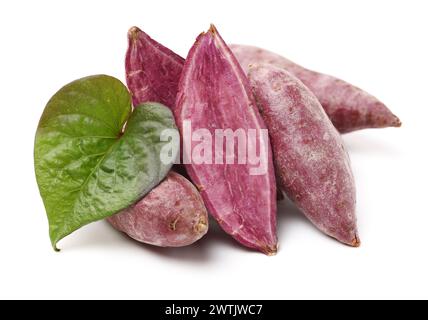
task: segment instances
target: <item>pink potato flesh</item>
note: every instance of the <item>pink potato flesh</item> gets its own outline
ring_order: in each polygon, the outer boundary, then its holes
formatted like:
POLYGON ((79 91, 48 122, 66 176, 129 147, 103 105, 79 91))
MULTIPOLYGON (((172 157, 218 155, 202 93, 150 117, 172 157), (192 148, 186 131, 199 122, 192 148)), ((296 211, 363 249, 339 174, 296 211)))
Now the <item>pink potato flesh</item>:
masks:
POLYGON ((155 188, 141 200, 133 206, 107 219, 113 227, 140 242, 161 247, 180 247, 190 245, 202 238, 208 232, 208 214, 201 197, 196 188, 185 178, 174 172, 170 172, 165 180, 155 188))
POLYGON ((127 84, 132 95, 134 107, 149 101, 162 103, 171 109, 175 108, 174 107, 179 79, 184 65, 184 59, 151 38, 145 33, 137 27, 132 27, 128 33, 128 49, 125 62, 127 84))
POLYGON ((231 49, 239 61, 244 70, 248 71, 250 64, 271 64, 275 66, 286 70, 298 78, 313 92, 320 102, 335 127, 342 133, 346 133, 362 129, 371 128, 400 127, 402 122, 381 102, 378 99, 364 91, 344 81, 331 76, 312 71, 304 68, 279 55, 257 47, 240 45, 230 45, 231 49))
MULTIPOLYGON (((190 119, 193 131, 200 129, 208 129, 213 138, 215 129, 230 129, 234 131, 238 129, 254 129, 259 137, 261 129, 267 129, 259 113, 247 78, 232 53, 213 25, 208 32, 200 35, 188 55, 180 82, 175 111, 176 123, 183 135, 183 122, 190 119)), ((192 180, 198 187, 209 211, 215 218, 223 229, 241 244, 269 255, 275 254, 277 250, 276 221, 276 185, 271 150, 267 142, 267 173, 262 175, 249 175, 250 164, 194 164, 186 164, 186 168, 192 180)), ((192 151, 197 143, 193 142, 191 147, 192 151)), ((237 155, 235 147, 235 160, 237 155)))
MULTIPOLYGON (((126 54, 125 65, 127 83, 133 99, 133 104, 135 107, 146 102, 158 102, 168 107, 172 110, 174 108, 180 76, 184 65, 184 59, 153 39, 143 31, 137 27, 132 27, 128 32, 128 49, 126 54)), ((187 174, 183 165, 174 165, 174 170, 187 178, 187 174)))
POLYGON ((249 70, 249 80, 256 97, 258 105, 269 131, 279 183, 285 192, 296 204, 315 226, 328 235, 346 244, 356 247, 360 244, 357 230, 355 213, 356 197, 355 185, 348 155, 343 145, 340 135, 334 127, 317 99, 313 94, 302 82, 286 71, 271 65, 253 65, 249 70))

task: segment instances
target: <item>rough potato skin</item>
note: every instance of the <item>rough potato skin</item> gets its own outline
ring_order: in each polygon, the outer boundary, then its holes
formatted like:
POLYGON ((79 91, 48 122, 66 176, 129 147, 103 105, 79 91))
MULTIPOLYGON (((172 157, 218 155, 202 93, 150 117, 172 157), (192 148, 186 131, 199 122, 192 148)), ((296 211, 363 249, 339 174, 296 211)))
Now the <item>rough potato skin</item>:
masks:
MULTIPOLYGON (((216 129, 230 129, 234 131, 240 129, 255 129, 260 135, 261 129, 267 129, 259 113, 247 79, 237 60, 218 33, 213 25, 208 32, 200 35, 188 55, 179 86, 176 107, 174 111, 177 125, 183 135, 183 122, 190 119, 192 126, 192 130, 207 129, 213 137, 216 129)), ((268 152, 267 173, 262 175, 249 175, 251 164, 196 164, 192 163, 186 164, 187 171, 192 180, 198 187, 209 211, 219 223, 222 228, 236 240, 243 245, 260 251, 268 255, 274 255, 277 250, 276 221, 276 184, 271 149, 269 144, 265 147, 268 152)), ((238 152, 235 147, 235 157, 238 152)))
POLYGON ((184 65, 184 59, 151 38, 145 33, 137 27, 132 27, 128 33, 128 49, 126 55, 125 65, 126 71, 126 78, 128 86, 133 98, 133 105, 137 106, 145 102, 152 101, 161 103, 172 109, 174 108, 175 101, 179 79, 184 65))
POLYGON ((277 173, 277 177, 281 186, 287 195, 318 228, 328 235, 346 244, 353 246, 359 246, 360 242, 358 237, 355 214, 356 194, 354 180, 348 155, 344 148, 340 135, 331 123, 319 102, 313 94, 302 82, 286 71, 271 65, 253 65, 249 70, 249 78, 251 86, 256 96, 259 108, 269 130, 277 173))
POLYGON ((342 133, 346 133, 362 129, 371 128, 400 127, 402 122, 381 102, 373 96, 362 90, 344 81, 331 76, 312 71, 304 68, 279 55, 257 47, 240 45, 231 45, 232 50, 246 72, 251 64, 271 64, 277 67, 285 69, 301 80, 315 95, 318 99, 336 128, 342 133))
POLYGON ((135 205, 107 219, 113 227, 140 242, 161 247, 180 247, 190 245, 202 238, 208 232, 208 215, 202 199, 196 188, 185 178, 174 172, 170 172, 165 180, 154 189, 135 205))

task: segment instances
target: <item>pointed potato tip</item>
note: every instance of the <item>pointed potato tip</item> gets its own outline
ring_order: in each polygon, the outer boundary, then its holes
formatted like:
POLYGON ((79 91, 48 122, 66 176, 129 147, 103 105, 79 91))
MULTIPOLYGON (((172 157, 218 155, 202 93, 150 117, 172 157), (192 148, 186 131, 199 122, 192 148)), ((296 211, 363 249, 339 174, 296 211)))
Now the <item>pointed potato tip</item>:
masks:
POLYGON ((278 250, 278 245, 276 244, 274 245, 266 245, 261 248, 261 251, 268 256, 275 256, 277 254, 278 250))
POLYGON ((360 239, 359 239, 358 235, 355 235, 355 238, 352 240, 351 245, 352 247, 356 248, 360 247, 361 243, 360 239))
POLYGON ((139 35, 141 31, 142 30, 135 26, 134 26, 130 28, 128 32, 128 38, 131 40, 135 41, 137 40, 139 35))
POLYGON ((207 31, 213 35, 216 35, 218 33, 217 29, 213 23, 211 23, 210 26, 209 30, 207 31))
POLYGON ((400 119, 396 116, 394 116, 394 120, 392 124, 393 127, 397 127, 397 128, 402 126, 402 123, 400 119))

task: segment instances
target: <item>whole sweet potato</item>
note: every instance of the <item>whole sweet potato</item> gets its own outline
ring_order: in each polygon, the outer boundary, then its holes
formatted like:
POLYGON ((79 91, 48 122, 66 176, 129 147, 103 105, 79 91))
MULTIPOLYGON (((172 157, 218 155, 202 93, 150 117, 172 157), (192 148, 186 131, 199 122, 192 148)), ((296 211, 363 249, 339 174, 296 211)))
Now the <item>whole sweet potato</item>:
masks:
MULTIPOLYGON (((192 131, 204 130, 213 138, 218 130, 229 129, 233 131, 242 130, 246 133, 251 128, 260 138, 265 125, 259 113, 247 79, 238 62, 213 25, 208 32, 200 35, 188 55, 180 82, 176 105, 174 112, 177 125, 185 138, 184 125, 185 121, 191 123, 192 131)), ((264 145, 266 160, 266 172, 259 175, 250 175, 252 166, 249 162, 228 164, 224 163, 198 163, 191 161, 186 164, 187 171, 192 180, 198 187, 210 213, 214 216, 224 230, 240 243, 269 255, 275 254, 277 250, 276 221, 276 183, 270 146, 268 141, 264 145)), ((184 148, 184 154, 193 154, 198 144, 192 141, 190 146, 184 148)), ((238 148, 234 148, 234 158, 238 159, 238 148)))
POLYGON ((125 233, 135 240, 152 245, 163 247, 180 247, 189 245, 200 239, 207 233, 208 227, 208 222, 207 211, 197 190, 188 180, 174 172, 170 172, 166 179, 135 205, 107 219, 116 229, 125 233))
POLYGON ((381 102, 373 96, 358 88, 344 81, 331 76, 312 71, 304 68, 279 55, 257 47, 240 45, 231 45, 231 48, 244 69, 248 71, 250 64, 270 64, 285 69, 298 78, 313 92, 320 102, 335 127, 342 133, 368 128, 400 127, 402 122, 381 102))
POLYGON ((149 101, 162 103, 172 109, 174 107, 179 79, 184 65, 184 59, 151 38, 145 33, 137 27, 132 27, 128 33, 128 49, 125 62, 127 83, 133 98, 134 107, 149 101))
POLYGON ((348 155, 345 150, 339 133, 334 127, 317 99, 313 94, 303 83, 286 71, 271 65, 253 65, 249 70, 249 79, 257 100, 260 111, 269 129, 278 179, 281 186, 288 196, 319 229, 328 235, 346 244, 358 247, 360 243, 357 231, 355 212, 356 195, 355 186, 348 155))

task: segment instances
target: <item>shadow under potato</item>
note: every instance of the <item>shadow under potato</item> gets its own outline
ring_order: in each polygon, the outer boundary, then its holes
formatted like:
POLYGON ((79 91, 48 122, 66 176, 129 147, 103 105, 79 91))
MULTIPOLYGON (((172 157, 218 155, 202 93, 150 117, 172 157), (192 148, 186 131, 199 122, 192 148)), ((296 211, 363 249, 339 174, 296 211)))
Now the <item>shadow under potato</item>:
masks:
MULTIPOLYGON (((213 259, 218 259, 219 254, 226 246, 234 250, 249 253, 263 257, 261 253, 247 248, 236 242, 232 237, 225 233, 214 219, 210 217, 210 225, 208 233, 200 240, 190 246, 175 248, 164 248, 142 243, 131 238, 124 233, 120 232, 115 229, 106 221, 102 222, 102 230, 106 230, 106 232, 89 232, 88 228, 83 228, 78 240, 73 241, 73 245, 63 248, 68 251, 81 246, 118 246, 117 240, 119 236, 131 245, 139 247, 143 250, 167 259, 186 261, 194 263, 207 263, 213 259)), ((281 249, 286 246, 286 242, 294 240, 288 238, 289 230, 298 224, 305 224, 316 232, 322 234, 300 211, 286 196, 282 201, 278 202, 278 214, 277 218, 278 224, 278 234, 280 245, 279 254, 283 253, 281 249)), ((336 241, 332 238, 328 237, 332 241, 336 241)), ((101 227, 93 225, 93 227, 101 227)))
POLYGON ((191 245, 183 247, 159 247, 139 242, 131 238, 124 233, 116 230, 107 222, 110 229, 120 233, 122 237, 134 245, 138 246, 142 249, 165 258, 172 259, 190 261, 197 263, 203 263, 207 262, 216 256, 218 257, 218 254, 214 254, 214 252, 219 252, 223 247, 228 246, 237 250, 243 250, 251 253, 260 254, 256 251, 253 251, 238 244, 234 239, 224 232, 215 220, 210 217, 209 226, 209 231, 203 238, 191 245))
MULTIPOLYGON (((174 248, 170 248, 158 247, 136 241, 131 238, 124 233, 120 232, 121 236, 134 245, 141 247, 142 250, 147 250, 154 254, 170 259, 184 260, 196 262, 206 262, 218 255, 217 253, 225 247, 233 248, 235 250, 262 256, 259 252, 250 249, 240 245, 231 236, 224 232, 214 218, 210 217, 208 233, 200 240, 190 246, 174 248)), ((307 223, 313 228, 316 229, 294 205, 288 198, 278 203, 278 235, 287 233, 287 229, 297 221, 307 223)), ((107 223, 111 229, 118 233, 117 230, 107 223)))
MULTIPOLYGON (((362 154, 373 157, 375 156, 392 157, 400 154, 401 149, 397 146, 380 139, 373 135, 368 136, 368 135, 363 134, 369 130, 365 130, 363 131, 355 132, 348 134, 342 136, 343 139, 348 152, 352 157, 352 154, 362 154)), ((379 130, 377 129, 370 129, 373 130, 379 130)))
MULTIPOLYGON (((236 250, 262 256, 259 252, 250 249, 240 245, 230 236, 224 232, 214 219, 210 217, 210 225, 208 233, 200 240, 190 246, 174 248, 170 248, 158 247, 136 241, 125 234, 116 230, 108 222, 104 222, 113 230, 118 233, 131 244, 141 247, 141 249, 168 259, 188 261, 196 263, 204 263, 219 256, 214 252, 218 252, 227 246, 236 250)), ((288 239, 287 234, 289 234, 288 230, 298 223, 305 224, 314 231, 336 242, 336 240, 325 235, 314 226, 286 196, 282 201, 278 202, 278 235, 280 239, 280 244, 289 241, 294 241, 288 239)), ((280 245, 279 255, 282 252, 280 245)))

